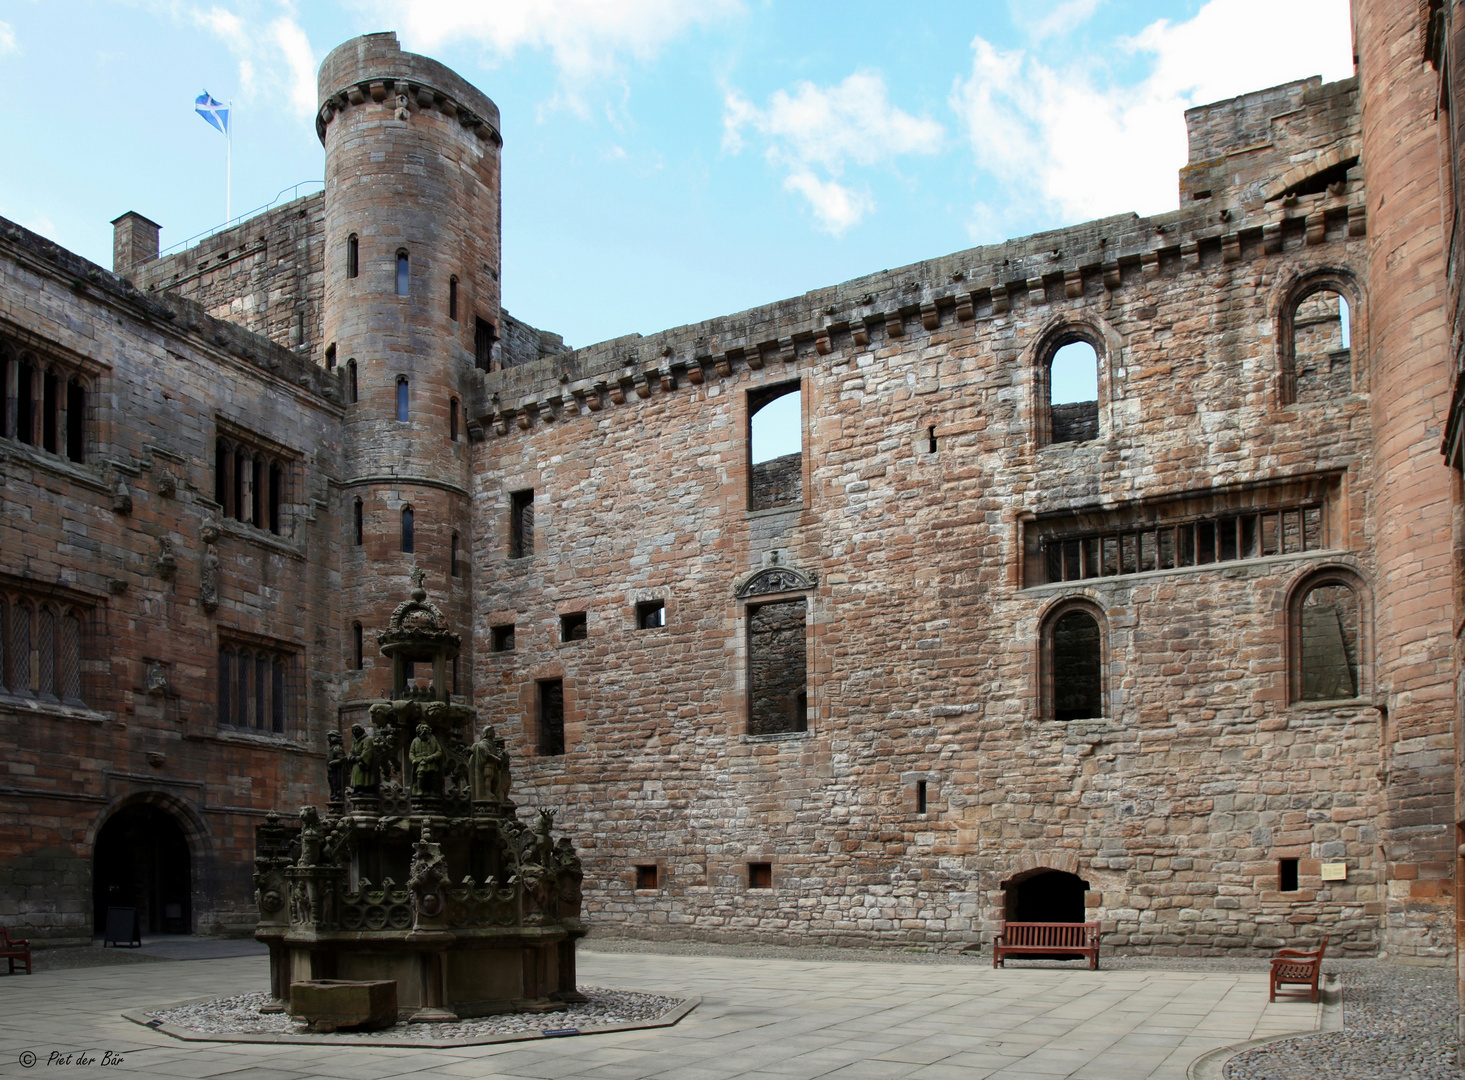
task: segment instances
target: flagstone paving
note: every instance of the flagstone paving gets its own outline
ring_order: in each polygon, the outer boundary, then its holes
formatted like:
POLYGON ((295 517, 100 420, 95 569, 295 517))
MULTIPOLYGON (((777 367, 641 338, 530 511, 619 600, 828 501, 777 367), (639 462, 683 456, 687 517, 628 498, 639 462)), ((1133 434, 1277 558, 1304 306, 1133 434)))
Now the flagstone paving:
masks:
POLYGON ((956 1080, 1073 1078, 1077 1080, 1182 1080, 1191 1062, 1214 1049, 1254 1039, 1318 1029, 1322 1008, 1301 1000, 1268 1004, 1265 969, 1246 973, 1028 968, 997 970, 966 964, 857 963, 583 951, 578 964, 582 983, 702 998, 702 1004, 675 1027, 516 1043, 429 1050, 271 1044, 183 1043, 120 1018, 121 1012, 210 995, 235 994, 265 986, 267 963, 255 956, 46 971, 0 980, 0 1075, 74 1075, 96 1068, 110 1051, 108 1074, 231 1080, 300 1080, 312 1077, 370 1080, 441 1077, 636 1080, 813 1080, 956 1080), (63 1066, 58 1056, 84 1051, 96 1064, 63 1066), (24 1053, 37 1055, 34 1068, 21 1067, 24 1053))

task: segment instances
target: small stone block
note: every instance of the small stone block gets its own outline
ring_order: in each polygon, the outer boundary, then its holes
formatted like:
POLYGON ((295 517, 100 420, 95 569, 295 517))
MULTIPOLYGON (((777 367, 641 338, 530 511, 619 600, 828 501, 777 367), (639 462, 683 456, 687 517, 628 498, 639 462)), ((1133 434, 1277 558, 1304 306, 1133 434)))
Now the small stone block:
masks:
POLYGON ((292 1016, 309 1021, 313 1030, 323 1032, 346 1028, 377 1030, 393 1026, 398 1021, 397 986, 395 981, 310 980, 291 983, 289 1010, 292 1016))

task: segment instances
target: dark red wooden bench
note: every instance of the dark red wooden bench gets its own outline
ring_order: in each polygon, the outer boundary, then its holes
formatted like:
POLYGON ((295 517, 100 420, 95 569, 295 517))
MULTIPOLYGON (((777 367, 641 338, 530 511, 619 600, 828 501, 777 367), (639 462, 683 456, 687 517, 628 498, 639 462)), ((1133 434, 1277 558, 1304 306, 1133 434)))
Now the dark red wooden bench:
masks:
POLYGON ((1328 942, 1326 936, 1316 950, 1283 949, 1276 952, 1271 961, 1269 1001, 1275 1002, 1279 988, 1284 984, 1307 986, 1312 1004, 1318 1001, 1321 962, 1328 942))
POLYGON ((993 944, 993 967, 1004 967, 1006 957, 1021 958, 1088 958, 1090 970, 1097 970, 1100 929, 1099 922, 1081 923, 1036 923, 1004 922, 993 944))
POLYGON ((31 952, 28 939, 12 939, 7 928, 0 926, 0 958, 7 959, 9 966, 8 974, 15 975, 17 961, 23 962, 26 974, 32 973, 31 960, 31 952))

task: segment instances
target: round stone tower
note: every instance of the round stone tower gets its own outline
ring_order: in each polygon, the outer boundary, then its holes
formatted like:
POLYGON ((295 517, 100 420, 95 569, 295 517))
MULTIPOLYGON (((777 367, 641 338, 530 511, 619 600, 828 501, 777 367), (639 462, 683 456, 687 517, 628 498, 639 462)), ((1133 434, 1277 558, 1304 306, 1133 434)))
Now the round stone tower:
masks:
MULTIPOLYGON (((400 50, 394 33, 360 36, 331 51, 320 68, 317 130, 325 148, 325 268, 323 324, 327 361, 344 370, 347 409, 343 432, 341 613, 349 667, 363 665, 361 682, 347 694, 357 702, 390 694, 390 671, 376 665, 375 633, 385 627, 414 565, 423 566, 433 592, 444 596, 449 619, 457 625, 470 624, 469 448, 464 399, 477 360, 484 361, 500 326, 500 138, 496 105, 441 63, 400 50)), ((469 693, 467 655, 456 685, 448 690, 469 693)))

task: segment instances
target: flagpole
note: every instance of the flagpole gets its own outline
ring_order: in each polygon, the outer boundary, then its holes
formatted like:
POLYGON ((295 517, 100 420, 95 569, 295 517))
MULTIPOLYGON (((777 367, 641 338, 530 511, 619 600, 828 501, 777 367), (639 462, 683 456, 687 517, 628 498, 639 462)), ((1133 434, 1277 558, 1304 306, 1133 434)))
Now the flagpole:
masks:
POLYGON ((233 119, 232 100, 230 98, 226 128, 226 225, 232 218, 232 135, 233 119))

